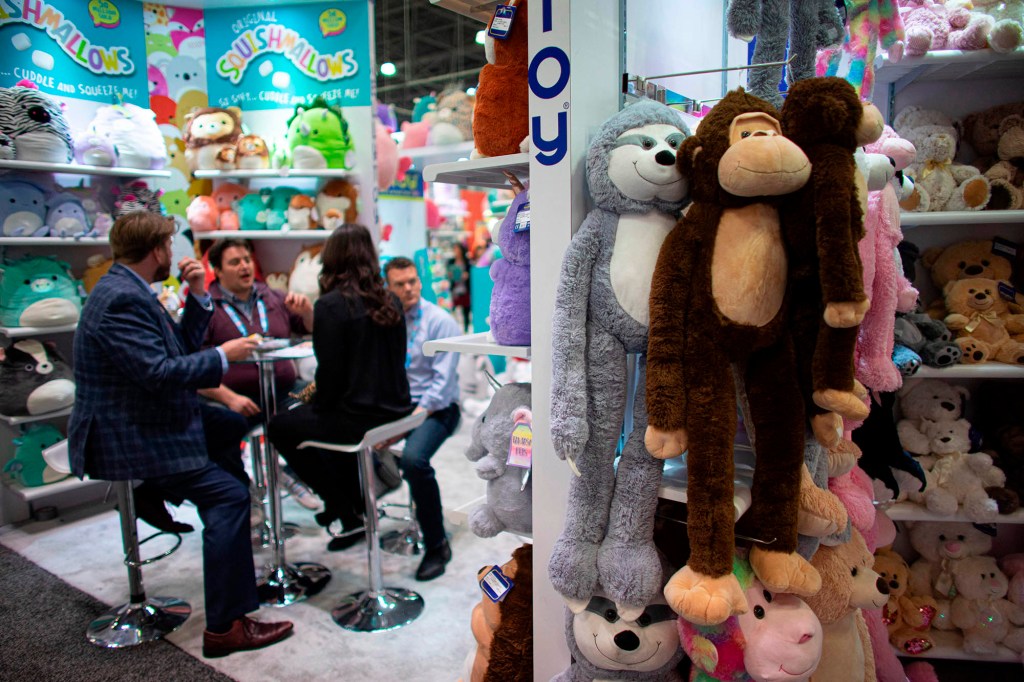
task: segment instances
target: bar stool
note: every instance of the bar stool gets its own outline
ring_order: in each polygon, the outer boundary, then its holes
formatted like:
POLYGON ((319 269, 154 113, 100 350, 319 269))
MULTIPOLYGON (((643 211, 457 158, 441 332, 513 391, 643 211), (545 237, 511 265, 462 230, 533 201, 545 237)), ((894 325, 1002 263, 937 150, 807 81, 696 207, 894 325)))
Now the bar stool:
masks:
POLYGON ((319 441, 303 441, 298 448, 315 447, 338 453, 359 453, 358 462, 365 504, 365 520, 368 554, 369 589, 349 595, 332 612, 333 620, 344 629, 362 632, 375 632, 395 629, 413 621, 422 613, 424 602, 421 596, 412 591, 394 587, 384 587, 383 582, 380 552, 380 536, 372 452, 373 445, 380 443, 415 429, 425 421, 427 413, 419 412, 368 431, 360 442, 355 444, 341 444, 319 441))
POLYGON ((94 645, 106 648, 124 648, 159 639, 180 627, 190 616, 191 606, 181 599, 172 597, 147 597, 143 585, 141 567, 169 556, 179 548, 182 540, 180 535, 175 533, 158 532, 140 541, 137 534, 136 519, 131 481, 115 481, 112 485, 116 488, 125 557, 123 563, 127 566, 130 596, 129 602, 113 608, 90 623, 86 633, 88 641, 94 645), (139 557, 139 546, 161 535, 173 535, 176 539, 175 545, 162 554, 143 560, 139 557))
MULTIPOLYGON (((408 482, 404 481, 408 494, 408 503, 380 502, 378 506, 379 517, 402 522, 404 526, 382 534, 380 540, 381 549, 388 553, 403 556, 413 556, 421 554, 425 551, 421 530, 416 515, 416 509, 408 482), (389 514, 390 509, 403 510, 396 516, 389 514)), ((388 448, 388 454, 398 459, 402 456, 404 449, 404 441, 388 448)))

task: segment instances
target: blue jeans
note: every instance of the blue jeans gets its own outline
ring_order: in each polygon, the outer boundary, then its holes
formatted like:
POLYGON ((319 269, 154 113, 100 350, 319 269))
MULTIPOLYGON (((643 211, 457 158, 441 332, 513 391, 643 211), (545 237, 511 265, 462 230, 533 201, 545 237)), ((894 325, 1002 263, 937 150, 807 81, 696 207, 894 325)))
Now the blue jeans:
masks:
POLYGON ((400 463, 404 478, 408 482, 426 547, 430 550, 441 545, 445 540, 440 492, 430 460, 445 440, 453 434, 458 426, 461 418, 459 404, 453 403, 446 408, 437 411, 430 415, 423 424, 411 432, 407 437, 400 463))

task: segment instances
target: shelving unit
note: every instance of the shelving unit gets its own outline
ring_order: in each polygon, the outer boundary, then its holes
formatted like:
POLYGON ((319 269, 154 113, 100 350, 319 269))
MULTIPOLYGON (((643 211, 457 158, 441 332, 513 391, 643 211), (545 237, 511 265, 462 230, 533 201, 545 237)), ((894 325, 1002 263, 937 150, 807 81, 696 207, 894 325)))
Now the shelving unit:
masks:
POLYGON ((48 327, 8 327, 0 326, 0 335, 9 339, 20 338, 32 336, 74 332, 77 328, 77 322, 76 324, 48 327))
POLYGON ((488 23, 498 2, 497 0, 430 0, 431 4, 480 22, 485 24, 488 23))
POLYGON ((437 163, 445 163, 468 160, 475 146, 475 142, 471 140, 453 145, 445 145, 429 146, 405 149, 399 149, 399 157, 409 157, 413 162, 414 166, 418 168, 437 163))
POLYGON ((9 426, 16 426, 24 424, 48 420, 70 415, 72 408, 68 407, 63 409, 48 413, 38 415, 16 416, 9 416, 0 414, 0 421, 6 422, 9 426))
MULTIPOLYGON (((451 524, 457 526, 467 526, 469 514, 477 507, 486 502, 486 494, 474 499, 467 503, 453 509, 447 509, 443 512, 445 519, 451 524)), ((519 538, 532 540, 532 533, 527 533, 508 531, 502 531, 519 538)))
MULTIPOLYGON (((932 512, 920 504, 908 501, 902 501, 883 508, 887 516, 894 521, 929 521, 952 522, 972 522, 961 509, 956 514, 949 516, 943 516, 932 512)), ((995 522, 1001 524, 1024 524, 1024 509, 1019 509, 1011 514, 999 515, 995 522)))
POLYGON ((222 231, 200 232, 194 233, 195 239, 211 240, 231 238, 236 239, 269 240, 306 241, 325 241, 331 234, 330 230, 319 229, 315 230, 280 231, 276 230, 244 230, 222 231))
POLYGON ((74 476, 70 476, 65 479, 57 482, 41 486, 31 487, 26 487, 16 482, 7 482, 5 485, 10 492, 31 506, 35 501, 59 494, 89 488, 101 488, 110 485, 109 481, 87 479, 81 480, 74 476))
POLYGON ((1009 210, 1005 211, 960 211, 938 212, 902 212, 900 218, 900 224, 902 228, 923 226, 965 226, 995 224, 1024 224, 1024 210, 1009 210))
POLYGON ((196 179, 230 179, 291 178, 343 178, 356 175, 355 171, 342 169, 302 169, 281 168, 277 169, 255 169, 215 170, 196 170, 193 174, 196 179))
POLYGON ((1024 367, 995 362, 990 362, 985 364, 973 365, 966 365, 960 364, 946 368, 938 368, 922 366, 910 379, 977 379, 981 380, 996 379, 1024 379, 1024 367))
POLYGON ((89 246, 105 246, 109 245, 109 238, 105 237, 83 237, 79 238, 69 237, 0 237, 0 246, 42 246, 49 247, 53 246, 64 247, 89 246))
POLYGON ((912 656, 896 649, 897 655, 905 659, 936 659, 987 662, 997 662, 1020 663, 1020 656, 1005 646, 999 645, 997 653, 990 655, 979 655, 965 652, 962 647, 963 638, 959 633, 951 631, 937 631, 933 629, 928 633, 936 645, 923 655, 912 656))
POLYGON ((424 181, 470 186, 508 189, 512 187, 502 173, 507 170, 511 172, 524 183, 529 177, 529 153, 511 155, 428 165, 423 170, 424 181))
POLYGON ((974 51, 946 50, 930 52, 922 56, 906 57, 894 64, 884 55, 876 56, 875 67, 876 86, 895 84, 897 91, 914 82, 939 81, 954 81, 970 78, 974 80, 1017 77, 1024 68, 1024 50, 1019 49, 1013 53, 1002 54, 986 49, 974 51))
POLYGON ((32 172, 44 172, 83 175, 121 177, 141 178, 145 177, 160 178, 171 178, 171 171, 118 167, 105 167, 75 164, 11 160, 0 160, 0 170, 6 170, 32 172))
POLYGON ((477 355, 495 355, 511 357, 530 358, 532 349, 528 346, 504 346, 496 344, 493 340, 488 340, 488 332, 482 332, 473 334, 430 341, 425 342, 423 348, 424 355, 430 357, 439 352, 456 352, 477 355))

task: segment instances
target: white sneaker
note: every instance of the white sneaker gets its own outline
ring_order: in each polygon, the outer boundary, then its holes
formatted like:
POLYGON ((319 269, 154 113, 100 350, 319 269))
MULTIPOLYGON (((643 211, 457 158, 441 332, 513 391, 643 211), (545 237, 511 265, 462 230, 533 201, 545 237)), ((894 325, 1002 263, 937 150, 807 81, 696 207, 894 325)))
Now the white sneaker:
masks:
POLYGON ((315 511, 321 509, 321 501, 305 484, 297 480, 282 470, 280 473, 280 482, 282 489, 286 490, 294 500, 307 509, 315 511))

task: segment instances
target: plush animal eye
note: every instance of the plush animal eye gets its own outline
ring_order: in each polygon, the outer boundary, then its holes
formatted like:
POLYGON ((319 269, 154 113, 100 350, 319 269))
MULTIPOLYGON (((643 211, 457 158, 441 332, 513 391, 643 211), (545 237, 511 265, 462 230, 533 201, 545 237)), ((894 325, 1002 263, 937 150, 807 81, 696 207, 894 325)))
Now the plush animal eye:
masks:
POLYGON ((666 140, 671 149, 678 149, 682 143, 684 136, 678 132, 667 137, 666 140))
POLYGON ((853 567, 851 570, 851 574, 854 578, 855 577, 858 575, 858 571, 857 567, 853 567))
POLYGON ((944 534, 940 534, 939 536, 939 540, 944 542, 947 538, 944 534))
POLYGON ((641 145, 643 148, 648 150, 651 149, 655 146, 655 141, 648 137, 643 137, 641 143, 641 145))
POLYGON ((958 266, 961 270, 962 269, 966 267, 966 262, 962 261, 961 260, 958 264, 958 266))
POLYGON ((12 197, 12 198, 9 199, 9 202, 13 204, 16 203, 16 199, 12 197))
POLYGON ((883 571, 884 572, 880 572, 879 575, 884 578, 886 578, 888 574, 887 573, 883 571))
POLYGON ((25 279, 23 282, 23 284, 28 285, 30 284, 30 280, 29 279, 25 279))
POLYGON ((749 131, 744 131, 742 132, 741 133, 741 138, 748 138, 753 134, 749 131))
POLYGON ((753 612, 755 618, 759 619, 763 619, 765 616, 765 610, 763 606, 759 605, 754 607, 753 612))
POLYGON ((42 123, 47 123, 52 119, 48 111, 44 108, 40 106, 32 106, 27 111, 28 116, 33 120, 42 123))
POLYGON ((59 278, 55 275, 51 276, 51 278, 53 281, 57 281, 58 279, 59 278))
POLYGON ((982 260, 981 263, 983 266, 988 267, 990 264, 991 263, 987 260, 982 260))
POLYGON ((613 609, 607 609, 603 614, 603 616, 608 623, 614 623, 619 620, 617 612, 613 609))
POLYGON ((648 627, 651 623, 651 618, 648 614, 644 613, 636 619, 635 623, 641 627, 648 627))
POLYGON ((966 537, 962 534, 957 536, 957 539, 961 541, 965 541, 966 537))
POLYGON ((766 602, 770 603, 773 601, 773 597, 771 593, 769 591, 765 590, 763 592, 764 599, 765 597, 766 602))

